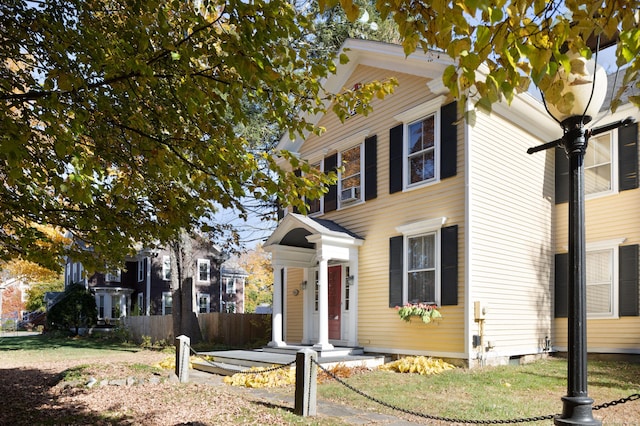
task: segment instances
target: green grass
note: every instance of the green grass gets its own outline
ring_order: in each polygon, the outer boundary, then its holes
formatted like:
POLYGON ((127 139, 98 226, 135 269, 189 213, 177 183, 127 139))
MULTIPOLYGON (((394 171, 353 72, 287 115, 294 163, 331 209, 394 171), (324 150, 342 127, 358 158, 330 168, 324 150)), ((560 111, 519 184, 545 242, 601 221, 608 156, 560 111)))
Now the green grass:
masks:
MULTIPOLYGON (((458 369, 431 376, 378 371, 355 375, 345 381, 359 390, 394 406, 430 415, 463 419, 501 419, 524 418, 549 415, 560 412, 562 408, 560 397, 566 394, 566 360, 551 359, 520 366, 489 367, 470 370, 458 369)), ((589 363, 589 394, 595 401, 595 405, 625 397, 640 392, 640 364, 613 362, 594 361, 589 363)), ((388 413, 393 412, 383 408, 378 404, 358 395, 335 381, 331 381, 319 386, 320 397, 342 402, 354 406, 380 410, 388 413)))

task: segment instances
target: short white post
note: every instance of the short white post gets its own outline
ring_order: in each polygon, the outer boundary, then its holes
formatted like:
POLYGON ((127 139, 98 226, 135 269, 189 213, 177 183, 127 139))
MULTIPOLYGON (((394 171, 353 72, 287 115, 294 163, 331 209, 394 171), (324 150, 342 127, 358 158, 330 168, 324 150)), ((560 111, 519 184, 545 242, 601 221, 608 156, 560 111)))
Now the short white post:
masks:
POLYGON ((297 352, 296 357, 296 371, 295 394, 295 402, 294 413, 301 416, 315 416, 317 413, 317 366, 315 362, 317 359, 317 352, 309 348, 305 348, 297 352))
POLYGON ((190 346, 190 337, 183 335, 179 335, 175 340, 176 352, 175 373, 181 383, 187 383, 189 380, 189 368, 190 346))

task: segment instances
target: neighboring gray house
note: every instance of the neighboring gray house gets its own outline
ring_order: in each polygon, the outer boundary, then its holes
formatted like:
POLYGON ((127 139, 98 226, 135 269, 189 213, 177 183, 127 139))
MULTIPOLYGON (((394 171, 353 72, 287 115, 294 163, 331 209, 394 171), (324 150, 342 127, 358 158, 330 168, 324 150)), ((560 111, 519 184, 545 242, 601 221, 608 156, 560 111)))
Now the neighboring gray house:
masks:
POLYGON ((222 265, 220 274, 221 278, 220 303, 222 307, 221 311, 232 313, 244 313, 244 291, 246 280, 248 276, 248 272, 240 267, 236 263, 228 262, 222 265))

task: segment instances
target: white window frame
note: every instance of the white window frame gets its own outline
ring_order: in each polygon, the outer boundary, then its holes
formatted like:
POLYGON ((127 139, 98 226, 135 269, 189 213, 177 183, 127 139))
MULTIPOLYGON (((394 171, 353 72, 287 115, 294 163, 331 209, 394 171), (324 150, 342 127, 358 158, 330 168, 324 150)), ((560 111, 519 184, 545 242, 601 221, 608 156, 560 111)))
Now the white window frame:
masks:
POLYGON ((236 294, 236 292, 237 292, 235 279, 230 277, 226 277, 226 286, 225 290, 226 294, 236 294))
POLYGON ((144 281, 144 259, 138 259, 137 266, 137 278, 138 282, 140 282, 144 281))
POLYGON ((210 294, 202 293, 198 293, 197 296, 198 312, 200 313, 208 313, 210 312, 211 300, 211 296, 210 294), (207 300, 206 301, 205 312, 202 311, 201 299, 207 300))
POLYGON ((210 282, 210 277, 211 263, 209 259, 198 259, 197 262, 197 281, 200 282, 210 282), (205 280, 201 279, 201 266, 206 264, 206 276, 205 280))
POLYGON ((163 256, 162 265, 162 280, 166 281, 170 281, 171 275, 170 277, 171 271, 171 265, 170 256, 166 255, 163 256))
POLYGON ((171 312, 168 314, 171 314, 173 310, 172 295, 173 294, 169 291, 170 292, 163 292, 162 295, 162 315, 168 315, 166 307, 167 308, 168 306, 167 301, 171 299, 171 312))
MULTIPOLYGON (((609 131, 591 138, 599 138, 609 136, 610 146, 610 189, 603 191, 590 193, 585 190, 585 198, 590 199, 618 193, 618 186, 619 182, 618 173, 618 131, 609 131)), ((589 143, 587 148, 586 155, 595 148, 595 143, 589 143)), ((585 176, 591 167, 585 166, 585 176)), ((585 177, 585 187, 586 185, 586 175, 585 177)))
POLYGON ((434 235, 434 249, 435 257, 434 262, 435 300, 431 302, 441 307, 441 230, 446 222, 447 217, 440 217, 401 225, 395 229, 403 235, 403 304, 409 303, 408 295, 409 254, 409 239, 429 235, 434 235))
MULTIPOLYGON (((590 243, 586 243, 587 258, 590 252, 591 253, 606 251, 610 251, 611 255, 611 287, 610 291, 611 305, 611 312, 607 313, 587 313, 587 319, 619 319, 619 246, 626 240, 623 238, 590 243)), ((590 284, 587 280, 586 285, 588 293, 590 284)))
POLYGON ((404 190, 409 190, 434 184, 440 181, 441 134, 440 117, 442 105, 446 98, 443 96, 439 96, 433 99, 394 116, 395 120, 403 123, 403 186, 404 190), (433 178, 413 183, 409 183, 410 168, 408 147, 409 143, 409 126, 422 121, 432 116, 434 119, 434 174, 433 178))
POLYGON ((343 186, 343 180, 348 178, 351 176, 344 176, 342 171, 338 171, 338 182, 337 186, 338 190, 338 207, 341 208, 349 207, 363 202, 364 192, 364 167, 365 169, 364 160, 364 141, 362 142, 351 146, 338 152, 338 165, 343 166, 343 154, 348 151, 359 147, 359 166, 360 184, 356 187, 351 188, 357 188, 356 190, 359 196, 353 201, 343 202, 342 197, 342 193, 345 189, 343 186))
POLYGON ((104 313, 105 315, 105 305, 106 301, 105 294, 103 293, 96 293, 95 296, 97 312, 98 319, 102 320, 103 319, 105 318, 104 313))

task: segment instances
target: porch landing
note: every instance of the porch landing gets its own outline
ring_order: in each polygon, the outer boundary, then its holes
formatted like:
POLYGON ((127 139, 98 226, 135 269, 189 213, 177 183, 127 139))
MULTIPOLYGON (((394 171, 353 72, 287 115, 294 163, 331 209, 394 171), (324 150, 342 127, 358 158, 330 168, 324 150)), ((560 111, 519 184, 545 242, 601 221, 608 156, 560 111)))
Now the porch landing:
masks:
MULTIPOLYGON (((311 348, 311 346, 295 345, 288 345, 284 347, 274 348, 268 347, 252 350, 238 350, 199 352, 199 355, 208 356, 214 359, 207 361, 193 358, 191 362, 194 369, 221 375, 230 375, 256 367, 266 368, 281 365, 285 365, 295 361, 297 352, 305 348, 311 348)), ((361 348, 336 347, 332 349, 319 352, 318 362, 325 368, 331 368, 338 364, 350 367, 362 366, 372 368, 381 365, 385 362, 385 356, 378 354, 364 354, 361 348)))

